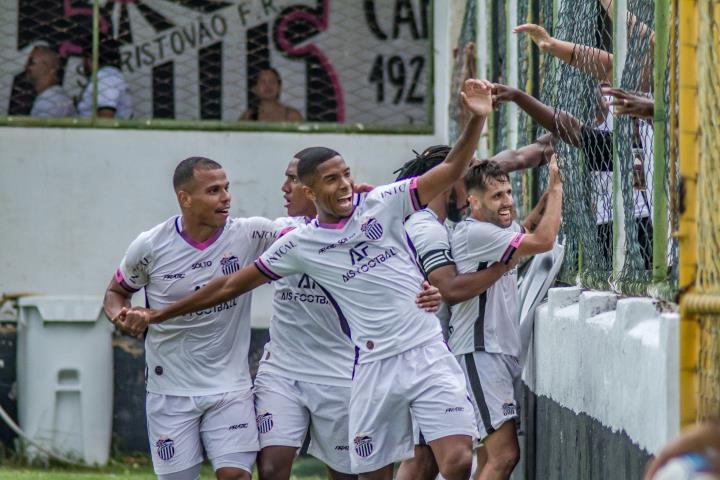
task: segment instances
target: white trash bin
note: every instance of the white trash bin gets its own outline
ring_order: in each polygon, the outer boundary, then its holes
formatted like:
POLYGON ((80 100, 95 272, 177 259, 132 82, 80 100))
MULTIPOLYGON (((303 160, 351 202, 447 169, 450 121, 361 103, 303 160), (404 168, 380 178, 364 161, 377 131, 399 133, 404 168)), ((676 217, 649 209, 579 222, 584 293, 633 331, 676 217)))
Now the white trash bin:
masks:
MULTIPOLYGON (((18 416, 21 429, 31 438, 52 451, 92 464, 105 465, 108 461, 112 428, 113 393, 112 334, 113 328, 102 312, 102 298, 97 296, 32 296, 19 299, 20 311, 17 334, 17 362, 18 416)), ((43 455, 30 445, 27 452, 30 459, 43 455)))

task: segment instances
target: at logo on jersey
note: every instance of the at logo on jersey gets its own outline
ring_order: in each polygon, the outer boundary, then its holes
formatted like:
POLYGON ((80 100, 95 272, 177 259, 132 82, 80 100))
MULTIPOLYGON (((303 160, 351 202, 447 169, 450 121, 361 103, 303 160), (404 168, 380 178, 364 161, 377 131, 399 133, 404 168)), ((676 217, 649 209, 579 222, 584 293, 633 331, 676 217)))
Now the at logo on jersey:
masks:
POLYGON ((160 459, 167 461, 173 458, 175 452, 174 445, 174 440, 167 438, 162 438, 157 440, 155 445, 157 450, 157 453, 160 459))
POLYGON ((273 420, 273 415, 267 411, 266 413, 258 415, 256 418, 258 431, 261 434, 267 433, 271 431, 274 425, 273 420))
POLYGON ((378 240, 382 237, 383 231, 383 227, 379 224, 375 218, 371 217, 361 225, 361 230, 368 239, 373 240, 378 240))
POLYGON ((514 403, 509 402, 504 404, 503 403, 502 408, 503 416, 512 416, 516 415, 516 407, 514 403))
POLYGON ((358 243, 355 247, 349 249, 349 253, 351 260, 351 264, 354 265, 358 262, 368 257, 367 251, 370 245, 363 241, 358 243))
POLYGON ((309 289, 316 289, 317 285, 313 279, 306 274, 303 274, 300 279, 297 286, 298 288, 309 289))
POLYGON ((235 256, 230 254, 230 255, 223 258, 220 262, 223 274, 229 275, 240 270, 239 259, 235 256))
POLYGON ((372 438, 368 435, 364 433, 360 433, 354 438, 354 442, 355 450, 358 456, 365 458, 372 454, 373 448, 372 438))

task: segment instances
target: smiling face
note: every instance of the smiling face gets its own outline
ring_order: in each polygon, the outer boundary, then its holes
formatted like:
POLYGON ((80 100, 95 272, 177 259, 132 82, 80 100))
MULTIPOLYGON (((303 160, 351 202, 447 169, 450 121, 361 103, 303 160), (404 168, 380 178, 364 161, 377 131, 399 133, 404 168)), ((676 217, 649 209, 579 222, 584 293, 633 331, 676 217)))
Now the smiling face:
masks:
POLYGON ((504 228, 509 227, 515 219, 517 215, 512 194, 512 188, 508 178, 487 178, 484 191, 478 188, 472 188, 469 193, 469 199, 472 210, 472 217, 478 220, 492 223, 504 228))
POLYGON ((353 211, 353 204, 352 199, 354 183, 349 168, 341 156, 334 156, 318 165, 314 174, 308 184, 303 187, 305 191, 315 204, 320 221, 324 223, 336 223, 342 219, 351 215, 353 211))
POLYGON ((231 199, 229 191, 229 183, 223 169, 218 168, 214 169, 195 169, 193 173, 193 179, 185 184, 177 193, 178 199, 185 218, 199 226, 216 229, 224 226, 228 218, 231 199))
POLYGON ((285 202, 284 206, 287 210, 288 216, 303 216, 312 218, 316 215, 316 211, 314 203, 308 196, 303 188, 303 186, 299 179, 297 172, 297 167, 299 160, 294 157, 290 162, 285 172, 285 180, 282 185, 281 189, 283 193, 283 197, 285 202))

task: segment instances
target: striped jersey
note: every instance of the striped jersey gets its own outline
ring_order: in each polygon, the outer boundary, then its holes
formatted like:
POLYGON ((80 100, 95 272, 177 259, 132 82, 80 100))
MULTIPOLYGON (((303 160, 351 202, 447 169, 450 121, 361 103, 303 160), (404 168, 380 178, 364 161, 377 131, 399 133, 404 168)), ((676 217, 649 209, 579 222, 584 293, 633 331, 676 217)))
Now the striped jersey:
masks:
MULTIPOLYGON (((508 354, 517 357, 520 350, 519 325, 519 306, 517 280, 517 267, 507 272, 488 289, 477 297, 451 306, 449 346, 456 355, 479 351, 508 354)), ((471 217, 458 223, 451 237, 451 246, 459 274, 483 270, 497 262, 508 263, 524 237, 524 228, 514 221, 507 229, 488 222, 481 222, 471 217)))
MULTIPOLYGON (((272 283, 275 289, 270 327, 270 341, 266 344, 258 371, 265 371, 296 380, 327 385, 350 387, 354 360, 354 347, 347 333, 342 330, 337 311, 333 307, 327 294, 307 273, 286 276, 272 283)), ((295 226, 305 225, 306 219, 297 217, 294 221, 295 226)))
MULTIPOLYGON (((252 385, 248 365, 251 295, 245 294, 210 308, 150 325, 145 342, 147 377, 147 390, 152 393, 182 396, 209 395, 248 388, 252 385)), ((228 219, 224 227, 205 242, 199 243, 192 240, 182 230, 181 217, 176 216, 141 234, 132 242, 116 273, 116 279, 127 291, 134 292, 144 288, 147 307, 158 309, 166 307, 199 289, 215 277, 232 274, 253 261, 274 239, 275 224, 270 220, 258 217, 228 219)))
POLYGON ((434 315, 417 308, 415 298, 423 280, 408 245, 403 220, 420 208, 415 179, 409 179, 379 187, 368 193, 356 196, 354 212, 337 224, 324 224, 316 220, 292 231, 277 240, 256 262, 257 269, 273 280, 291 275, 307 273, 325 294, 337 312, 343 330, 349 333, 356 348, 358 364, 390 357, 441 338, 440 326, 434 315))

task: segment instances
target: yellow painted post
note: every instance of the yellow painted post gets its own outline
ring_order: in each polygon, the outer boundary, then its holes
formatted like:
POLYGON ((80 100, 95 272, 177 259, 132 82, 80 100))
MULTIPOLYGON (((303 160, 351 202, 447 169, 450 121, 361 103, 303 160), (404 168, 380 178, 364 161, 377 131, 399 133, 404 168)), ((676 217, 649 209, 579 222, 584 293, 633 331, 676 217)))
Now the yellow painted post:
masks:
MULTIPOLYGON (((698 21, 698 0, 680 0, 678 5, 679 27, 679 168, 681 179, 681 208, 678 233, 679 241, 679 280, 680 302, 682 306, 685 295, 693 293, 697 268, 697 195, 698 148, 699 116, 697 102, 698 88, 697 69, 698 21)), ((681 307, 680 338, 680 418, 682 427, 696 421, 698 409, 698 364, 700 345, 700 331, 698 319, 694 314, 688 314, 681 307)))

